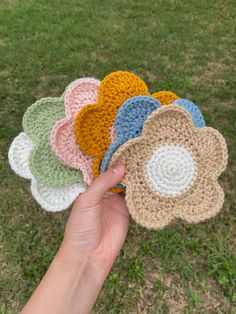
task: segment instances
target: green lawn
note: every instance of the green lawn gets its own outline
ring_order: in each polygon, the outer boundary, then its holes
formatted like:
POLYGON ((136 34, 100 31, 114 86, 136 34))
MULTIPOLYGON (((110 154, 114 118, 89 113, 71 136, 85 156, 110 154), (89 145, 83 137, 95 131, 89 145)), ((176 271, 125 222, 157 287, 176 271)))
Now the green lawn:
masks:
POLYGON ((216 128, 226 137, 229 151, 229 164, 227 170, 220 178, 226 197, 223 209, 215 219, 196 225, 189 225, 179 222, 161 231, 147 231, 132 222, 126 243, 101 293, 94 309, 95 313, 236 313, 236 120, 234 56, 236 35, 234 31, 236 11, 234 0, 93 0, 0 0, 0 313, 17 313, 29 296, 45 272, 61 241, 69 210, 55 214, 44 213, 30 196, 29 182, 18 177, 10 170, 7 159, 7 153, 10 142, 22 129, 21 122, 23 114, 28 106, 41 97, 61 95, 68 84, 75 79, 84 76, 92 76, 101 79, 108 73, 115 70, 133 71, 147 82, 152 92, 164 89, 172 90, 182 97, 191 99, 199 105, 203 112, 208 125, 216 128))

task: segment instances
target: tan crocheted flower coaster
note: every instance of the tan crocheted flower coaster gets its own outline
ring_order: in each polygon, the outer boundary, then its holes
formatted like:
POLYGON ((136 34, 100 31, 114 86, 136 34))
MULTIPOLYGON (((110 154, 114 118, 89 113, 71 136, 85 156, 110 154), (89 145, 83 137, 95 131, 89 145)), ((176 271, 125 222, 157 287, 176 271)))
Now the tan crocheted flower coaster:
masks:
POLYGON ((220 211, 224 200, 224 193, 217 181, 218 176, 223 172, 227 164, 227 150, 226 143, 222 135, 216 130, 209 127, 195 128, 190 115, 181 107, 174 105, 169 105, 153 112, 145 122, 142 134, 139 138, 129 140, 116 151, 111 160, 110 165, 123 164, 126 168, 126 174, 122 182, 126 187, 126 200, 131 215, 138 224, 150 229, 158 229, 164 227, 176 218, 180 218, 189 223, 197 223, 214 216, 220 211))

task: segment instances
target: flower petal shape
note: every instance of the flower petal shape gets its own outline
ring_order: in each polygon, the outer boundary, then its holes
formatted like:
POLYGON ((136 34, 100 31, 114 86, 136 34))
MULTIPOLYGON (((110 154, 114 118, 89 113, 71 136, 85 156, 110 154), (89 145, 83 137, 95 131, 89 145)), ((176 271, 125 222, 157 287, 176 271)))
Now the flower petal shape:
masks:
POLYGON ((31 190, 32 194, 35 199, 40 205, 44 210, 54 212, 63 210, 70 206, 78 195, 84 191, 86 188, 79 183, 75 183, 71 185, 64 187, 54 187, 48 186, 38 182, 35 177, 31 173, 28 161, 31 152, 33 148, 33 143, 27 135, 22 131, 13 141, 9 149, 8 156, 9 163, 13 171, 17 173, 21 177, 31 180, 31 190))
MULTIPOLYGON (((170 91, 160 91, 150 95, 157 100, 158 100, 161 105, 162 106, 170 104, 176 100, 177 99, 179 99, 179 96, 178 96, 174 93, 170 91)), ((116 135, 114 124, 113 125, 110 132, 110 136, 111 142, 114 142, 115 140, 115 133, 116 135)))
POLYGON ((115 121, 116 138, 114 142, 110 145, 102 161, 100 171, 104 173, 107 169, 110 160, 115 151, 124 143, 128 140, 135 137, 139 136, 142 130, 143 125, 148 116, 155 110, 160 107, 160 103, 155 99, 151 97, 147 96, 136 96, 129 99, 122 105, 118 111, 115 121))
POLYGON ((185 109, 191 114, 195 127, 197 127, 201 128, 206 126, 204 118, 200 110, 197 105, 196 105, 192 102, 190 100, 184 99, 179 98, 172 103, 178 105, 179 105, 185 109))
POLYGON ((75 135, 73 130, 74 122, 75 118, 78 113, 85 105, 97 102, 98 94, 98 89, 101 82, 93 78, 82 78, 78 79, 68 86, 64 95, 64 104, 66 113, 66 117, 58 121, 54 126, 51 133, 51 146, 53 151, 59 160, 65 165, 72 168, 79 169, 82 171, 83 177, 86 184, 90 185, 93 179, 93 175, 92 170, 93 161, 91 157, 83 153, 80 149, 80 147, 76 141, 75 135))
POLYGON ((135 96, 150 95, 147 86, 140 78, 133 74, 128 72, 118 71, 110 74, 102 80, 99 90, 98 102, 95 104, 88 105, 81 109, 76 118, 74 126, 74 130, 77 141, 84 153, 94 158, 93 172, 95 177, 99 175, 100 165, 103 157, 110 144, 110 131, 114 121, 117 112, 121 105, 128 99, 135 96))
POLYGON ((219 212, 223 204, 224 194, 217 181, 218 176, 225 170, 227 163, 227 147, 223 136, 216 130, 209 127, 199 128, 195 127, 190 114, 184 109, 177 105, 169 105, 153 112, 146 120, 140 137, 131 139, 122 145, 114 154, 109 165, 123 164, 127 170, 122 182, 126 187, 126 200, 131 215, 137 223, 147 228, 154 229, 163 228, 176 218, 180 218, 189 223, 197 223, 214 216, 219 212))
POLYGON ((52 212, 56 212, 64 210, 71 206, 77 197, 86 190, 84 186, 77 182, 67 186, 60 187, 56 187, 48 186, 38 182, 36 179, 32 179, 31 184, 31 192, 36 201, 40 204, 41 207, 47 211, 52 212))
POLYGON ((31 107, 28 108, 23 118, 23 128, 25 132, 35 144, 33 149, 30 154, 29 159, 29 166, 33 175, 37 180, 39 182, 49 186, 63 187, 78 182, 83 184, 83 180, 81 171, 75 169, 71 169, 65 166, 57 159, 50 146, 50 137, 51 131, 55 123, 65 115, 64 110, 63 98, 42 98, 34 103, 31 107))
MULTIPOLYGON (((148 115, 154 110, 160 107, 159 101, 157 107, 150 109, 150 106, 146 106, 144 104, 146 100, 146 105, 147 105, 148 99, 154 99, 147 96, 137 96, 128 100, 122 105, 117 114, 115 122, 115 127, 117 135, 117 139, 109 147, 103 159, 101 166, 100 171, 103 172, 107 170, 108 164, 111 158, 113 153, 126 141, 132 138, 139 136, 141 132, 144 123, 148 115), (145 114, 145 109, 148 109, 148 114, 145 114), (141 114, 142 111, 143 117, 141 114)), ((194 123, 195 127, 205 127, 205 122, 203 116, 199 108, 194 103, 189 100, 185 99, 178 99, 177 100, 178 96, 171 92, 166 91, 162 91, 155 94, 156 98, 161 97, 166 94, 169 95, 169 98, 165 99, 166 103, 161 105, 168 105, 167 100, 172 101, 173 99, 177 99, 173 102, 173 104, 177 104, 185 109, 190 113, 194 123)))
POLYGON ((26 134, 25 132, 22 132, 17 135, 12 142, 8 152, 8 160, 12 170, 18 175, 26 179, 30 179, 32 178, 32 174, 29 167, 28 162, 28 158, 33 148, 33 143, 26 134))
POLYGON ((161 91, 157 92, 151 95, 156 99, 159 100, 161 105, 163 106, 168 105, 172 103, 179 98, 176 94, 170 91, 161 91))

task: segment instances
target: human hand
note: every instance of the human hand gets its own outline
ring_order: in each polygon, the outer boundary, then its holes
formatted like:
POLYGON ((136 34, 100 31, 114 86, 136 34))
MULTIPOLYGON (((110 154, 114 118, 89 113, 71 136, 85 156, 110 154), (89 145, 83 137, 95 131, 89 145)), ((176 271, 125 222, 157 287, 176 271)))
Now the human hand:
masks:
POLYGON ((46 274, 33 294, 23 309, 21 314, 64 314, 68 313, 75 314, 85 314, 90 313, 98 295, 115 259, 119 252, 125 240, 129 223, 129 216, 126 204, 122 195, 114 194, 105 194, 109 189, 117 184, 121 179, 125 172, 124 168, 120 166, 110 170, 96 178, 86 192, 79 196, 74 204, 65 229, 64 239, 46 274))
POLYGON ((62 249, 67 250, 71 256, 83 255, 88 258, 93 262, 109 271, 115 259, 119 253, 126 238, 129 222, 129 213, 123 196, 119 194, 106 193, 110 188, 115 186, 121 179, 124 175, 125 171, 124 167, 120 166, 111 169, 97 177, 88 189, 88 190, 79 196, 74 204, 66 226, 64 238, 62 245, 62 249))

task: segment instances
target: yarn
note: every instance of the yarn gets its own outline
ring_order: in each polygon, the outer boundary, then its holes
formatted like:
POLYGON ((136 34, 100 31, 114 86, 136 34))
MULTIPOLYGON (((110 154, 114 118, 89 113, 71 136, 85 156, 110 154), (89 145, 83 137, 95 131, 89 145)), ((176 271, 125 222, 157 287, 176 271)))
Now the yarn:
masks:
MULTIPOLYGON (((120 107, 126 100, 135 96, 143 96, 141 95, 151 96, 144 81, 132 73, 128 72, 118 71, 110 74, 102 80, 99 90, 98 103, 88 105, 82 108, 75 119, 74 130, 77 141, 82 151, 86 154, 94 158, 93 173, 95 177, 99 175, 100 166, 105 153, 111 142, 114 137, 114 132, 112 132, 112 127, 117 112, 120 107)), ((179 97, 173 93, 164 91, 166 92, 153 94, 155 98, 161 97, 164 104, 166 104, 179 97)), ((113 191, 119 191, 121 190, 113 189, 113 191)))
POLYGON ((54 212, 63 210, 69 207, 73 202, 77 196, 85 190, 85 187, 79 183, 75 183, 71 185, 64 187, 54 187, 48 186, 38 182, 31 172, 29 166, 28 160, 31 152, 34 146, 33 143, 27 135, 22 131, 13 141, 9 149, 8 156, 9 163, 13 171, 20 176, 27 179, 31 179, 31 190, 32 194, 35 199, 44 210, 54 212))
POLYGON ((67 186, 61 187, 57 187, 47 186, 43 184, 38 182, 34 179, 32 179, 30 188, 32 194, 34 198, 41 207, 47 211, 52 212, 56 212, 64 210, 71 206, 77 197, 87 189, 77 182, 67 186))
POLYGON ((202 114, 200 110, 197 105, 196 106, 193 102, 189 101, 191 100, 183 99, 180 98, 176 100, 172 103, 178 105, 182 107, 188 111, 190 113, 194 123, 195 127, 204 127, 206 126, 203 115, 202 114))
POLYGON ((22 177, 26 179, 30 179, 32 178, 32 174, 29 168, 28 161, 28 157, 33 148, 33 144, 32 142, 26 134, 26 133, 22 132, 17 136, 16 136, 12 142, 8 152, 8 160, 12 170, 21 177, 22 177))
MULTIPOLYGON (((145 109, 149 108, 149 113, 161 106, 157 101, 158 107, 150 109, 147 105, 142 109, 144 103, 153 98, 146 96, 137 96, 128 100, 122 105, 117 114, 115 122, 115 126, 117 137, 116 141, 110 145, 102 161, 100 171, 103 172, 107 170, 107 167, 113 153, 126 141, 132 138, 139 136, 142 129, 143 124, 147 118, 148 114, 145 113, 145 109), (141 110, 144 115, 145 116, 141 116, 141 110), (140 97, 140 100, 137 98, 140 97)), ((178 99, 174 101, 174 103, 184 108, 190 113, 194 123, 195 127, 205 127, 205 122, 203 116, 199 108, 192 102, 186 99, 178 99)), ((164 91, 156 93, 156 97, 161 97, 167 93, 171 95, 175 95, 171 98, 173 99, 178 96, 173 93, 164 91)), ((168 101, 171 101, 170 96, 168 101)), ((164 104, 167 105, 167 103, 164 104)))
POLYGON ((128 140, 135 137, 139 136, 141 132, 144 122, 148 116, 150 114, 156 109, 160 107, 160 103, 157 100, 147 96, 135 96, 135 97, 128 99, 119 109, 115 120, 116 140, 111 144, 106 152, 104 157, 102 161, 100 171, 104 173, 107 169, 108 164, 114 152, 124 143, 128 140))
POLYGON ((34 103, 32 106, 28 108, 23 118, 23 128, 25 132, 35 144, 33 149, 30 154, 29 159, 29 166, 33 175, 37 180, 39 182, 49 186, 63 187, 78 182, 82 184, 83 182, 81 171, 65 167, 56 157, 52 151, 50 145, 50 134, 54 124, 65 115, 64 111, 63 98, 42 98, 34 103))
POLYGON ((161 91, 157 92, 151 95, 156 99, 159 100, 160 104, 163 106, 171 104, 171 103, 179 98, 176 94, 170 91, 161 91))
POLYGON ((179 98, 175 93, 168 91, 160 91, 151 95, 143 80, 129 72, 118 71, 108 75, 101 82, 92 78, 82 78, 71 83, 60 98, 43 98, 35 102, 26 112, 23 118, 23 128, 25 132, 20 133, 13 141, 8 152, 8 157, 11 168, 20 176, 31 180, 31 192, 36 201, 47 211, 57 211, 65 209, 71 205, 77 196, 85 190, 84 181, 89 185, 98 174, 117 164, 123 164, 127 172, 120 185, 110 191, 121 192, 126 185, 126 200, 131 216, 139 225, 152 229, 161 229, 176 219, 180 218, 189 223, 196 223, 214 216, 220 211, 224 200, 224 193, 217 181, 218 177, 227 166, 227 148, 223 136, 217 131, 206 126, 202 113, 196 105, 188 100, 179 98))
POLYGON ((93 179, 93 175, 92 170, 93 160, 90 156, 86 155, 81 151, 79 146, 76 140, 75 135, 73 129, 74 121, 77 114, 85 105, 96 102, 98 97, 98 89, 101 82, 97 80, 92 78, 82 78, 78 79, 68 86, 64 95, 64 104, 66 113, 66 117, 56 122, 52 130, 51 135, 51 146, 53 151, 58 159, 66 166, 77 169, 80 169, 83 175, 84 180, 86 184, 90 185, 93 179))
POLYGON ((110 74, 102 80, 99 90, 98 102, 95 104, 87 105, 81 109, 76 118, 74 125, 74 130, 77 141, 84 153, 94 158, 93 172, 95 177, 99 175, 100 164, 105 153, 110 143, 110 130, 113 124, 117 112, 120 106, 128 99, 134 96, 149 95, 148 89, 145 83, 138 77, 132 73, 119 71, 110 74))
POLYGON ((156 149, 151 157, 148 161, 146 165, 146 171, 148 179, 151 181, 154 190, 159 194, 163 196, 176 196, 181 194, 189 188, 190 188, 193 183, 195 178, 196 170, 195 159, 191 152, 184 147, 180 145, 175 145, 162 145, 156 149))
POLYGON ((110 141, 111 143, 115 141, 116 137, 116 133, 114 125, 114 123, 110 129, 110 141))
POLYGON ((214 216, 220 211, 224 200, 224 193, 217 181, 218 176, 223 172, 227 164, 227 148, 224 138, 217 130, 208 127, 196 128, 190 115, 186 110, 177 105, 170 105, 154 111, 145 122, 141 136, 129 140, 121 146, 114 154, 109 165, 123 164, 127 170, 122 182, 126 187, 126 200, 129 211, 134 220, 140 225, 150 229, 158 229, 164 227, 176 218, 180 218, 189 223, 197 223, 214 216), (163 192, 167 190, 167 195, 163 192))

